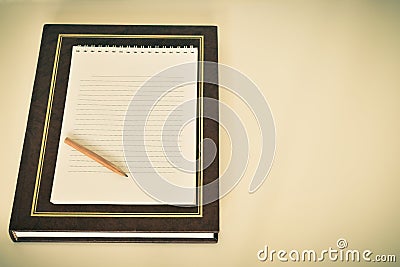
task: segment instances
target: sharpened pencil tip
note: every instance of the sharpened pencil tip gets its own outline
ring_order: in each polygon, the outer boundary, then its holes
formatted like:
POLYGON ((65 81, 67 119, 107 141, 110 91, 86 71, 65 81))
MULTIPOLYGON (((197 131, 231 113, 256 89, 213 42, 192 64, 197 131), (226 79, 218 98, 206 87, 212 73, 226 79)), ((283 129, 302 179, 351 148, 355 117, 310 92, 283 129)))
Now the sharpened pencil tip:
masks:
POLYGON ((125 177, 128 177, 127 173, 126 175, 125 173, 125 177))

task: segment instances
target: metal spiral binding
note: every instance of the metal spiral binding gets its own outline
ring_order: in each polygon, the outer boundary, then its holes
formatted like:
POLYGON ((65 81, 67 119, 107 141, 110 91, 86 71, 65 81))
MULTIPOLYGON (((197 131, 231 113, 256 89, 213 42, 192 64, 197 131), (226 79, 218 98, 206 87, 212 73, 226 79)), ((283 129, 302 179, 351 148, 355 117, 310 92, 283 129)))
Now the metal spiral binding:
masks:
POLYGON ((169 54, 176 53, 194 53, 196 48, 193 45, 187 46, 142 46, 144 45, 139 46, 135 45, 133 46, 127 45, 129 46, 120 46, 112 45, 114 46, 104 45, 106 46, 98 45, 77 45, 75 51, 81 53, 124 53, 128 54, 132 53, 136 54, 141 53, 141 54, 148 53, 153 53, 157 54, 162 53, 162 54, 171 53, 169 54))

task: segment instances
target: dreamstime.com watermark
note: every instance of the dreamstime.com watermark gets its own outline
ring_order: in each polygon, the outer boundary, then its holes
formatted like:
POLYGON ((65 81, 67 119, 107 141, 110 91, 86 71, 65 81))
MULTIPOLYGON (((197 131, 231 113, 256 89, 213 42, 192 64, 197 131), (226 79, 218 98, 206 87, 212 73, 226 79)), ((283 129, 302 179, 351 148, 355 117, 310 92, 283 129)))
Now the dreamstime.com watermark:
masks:
POLYGON ((346 239, 341 238, 336 241, 337 248, 330 247, 321 251, 309 250, 289 250, 291 251, 283 250, 270 250, 267 245, 261 250, 257 251, 257 257, 260 262, 271 262, 275 261, 286 262, 320 262, 328 260, 334 262, 390 262, 396 262, 396 255, 389 255, 375 254, 370 250, 347 249, 348 245, 346 239))

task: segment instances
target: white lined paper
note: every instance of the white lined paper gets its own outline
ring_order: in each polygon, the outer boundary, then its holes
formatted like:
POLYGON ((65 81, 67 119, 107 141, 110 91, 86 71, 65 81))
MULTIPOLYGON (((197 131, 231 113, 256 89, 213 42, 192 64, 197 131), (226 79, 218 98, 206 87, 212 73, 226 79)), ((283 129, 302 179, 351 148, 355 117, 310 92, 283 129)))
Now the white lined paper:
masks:
MULTIPOLYGON (((169 163, 162 151, 161 134, 168 137, 170 131, 173 138, 175 132, 168 129, 162 129, 163 123, 173 109, 179 111, 169 120, 176 121, 176 127, 181 127, 183 112, 191 112, 196 116, 196 107, 190 110, 180 110, 179 105, 197 97, 196 83, 182 86, 169 91, 171 83, 179 82, 185 77, 173 76, 166 76, 153 83, 147 80, 166 68, 180 64, 197 61, 197 48, 132 48, 119 48, 114 52, 105 52, 105 48, 91 48, 85 52, 82 47, 73 47, 73 50, 67 96, 51 199, 53 204, 161 204, 147 195, 137 186, 132 177, 148 171, 139 167, 130 173, 124 156, 123 137, 129 138, 142 133, 137 131, 124 129, 125 120, 130 123, 140 122, 147 118, 141 115, 125 114, 133 96, 141 86, 151 95, 156 92, 165 94, 154 107, 146 123, 145 143, 147 152, 155 170, 163 177, 172 183, 186 187, 194 187, 196 180, 195 174, 181 171, 169 163), (110 161, 127 173, 131 177, 122 178, 63 143, 66 136, 70 138, 110 161)), ((183 132, 178 145, 171 142, 171 146, 177 147, 172 157, 181 158, 181 150, 192 160, 196 159, 195 151, 196 141, 195 127, 193 125, 183 132)), ((148 108, 150 104, 146 99, 146 95, 142 94, 136 105, 148 108)), ((195 190, 190 198, 175 204, 191 205, 195 203, 195 190)), ((133 143, 126 149, 143 149, 142 145, 133 143)), ((193 66, 193 79, 197 74, 197 69, 193 66)), ((142 158, 132 158, 137 162, 147 160, 142 158)), ((168 139, 163 146, 169 146, 168 139)))

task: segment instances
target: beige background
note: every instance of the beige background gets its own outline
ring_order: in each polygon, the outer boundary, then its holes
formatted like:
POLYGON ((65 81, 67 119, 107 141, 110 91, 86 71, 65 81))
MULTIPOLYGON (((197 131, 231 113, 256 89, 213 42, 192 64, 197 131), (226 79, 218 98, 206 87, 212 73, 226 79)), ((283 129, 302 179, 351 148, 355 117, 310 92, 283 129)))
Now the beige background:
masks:
MULTIPOLYGON (((336 248, 336 240, 341 237, 346 238, 350 249, 370 249, 376 254, 395 254, 400 262, 399 196, 400 176, 400 104, 400 1, 227 1, 221 2, 205 1, 158 2, 152 1, 0 1, 0 77, 1 173, 0 186, 0 266, 244 266, 289 265, 277 261, 261 263, 255 254, 267 244, 272 249, 292 250, 336 248), (256 193, 250 195, 247 191, 259 154, 256 144, 258 133, 254 123, 246 123, 250 132, 252 148, 249 167, 240 184, 227 196, 221 200, 221 231, 219 244, 212 245, 146 244, 85 244, 11 243, 7 232, 28 113, 43 23, 212 24, 219 26, 219 41, 220 61, 238 69, 248 75, 262 90, 270 105, 275 118, 277 143, 276 157, 268 179, 256 193)), ((229 140, 223 132, 221 149, 223 168, 229 160, 229 140)), ((238 102, 230 93, 222 92, 221 99, 230 105, 238 102)), ((239 115, 245 119, 250 113, 242 106, 236 106, 239 115)), ((335 264, 325 260, 320 266, 347 265, 339 262, 335 264)), ((395 263, 382 263, 378 266, 395 266, 395 263)), ((307 266, 307 263, 293 263, 292 266, 307 266)), ((363 263, 356 266, 375 265, 363 263)))

